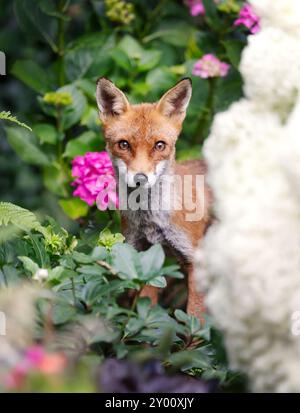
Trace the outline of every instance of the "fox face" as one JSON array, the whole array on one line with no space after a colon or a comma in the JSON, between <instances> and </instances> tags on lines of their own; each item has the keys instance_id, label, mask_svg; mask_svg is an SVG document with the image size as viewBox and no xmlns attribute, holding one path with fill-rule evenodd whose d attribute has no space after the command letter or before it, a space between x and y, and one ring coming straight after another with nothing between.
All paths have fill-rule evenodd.
<instances>
[{"instance_id":1,"label":"fox face","mask_svg":"<svg viewBox=\"0 0 300 413\"><path fill-rule=\"evenodd\" d=\"M97 85L96 96L108 151L118 174L129 188L139 185L147 187L153 186L161 175L168 171L175 161L175 143L182 129L182 125L191 96L192 88L190 79L184 79L171 89L156 103L145 103L132 106L123 92L110 81L104 78L99 78Z\"/></svg>"}]
</instances>

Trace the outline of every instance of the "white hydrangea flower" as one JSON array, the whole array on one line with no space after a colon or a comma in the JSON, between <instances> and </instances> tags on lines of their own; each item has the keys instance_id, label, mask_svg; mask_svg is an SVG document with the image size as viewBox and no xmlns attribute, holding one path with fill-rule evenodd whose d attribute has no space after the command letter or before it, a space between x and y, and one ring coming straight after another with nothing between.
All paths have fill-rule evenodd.
<instances>
[{"instance_id":1,"label":"white hydrangea flower","mask_svg":"<svg viewBox=\"0 0 300 413\"><path fill-rule=\"evenodd\" d=\"M282 24L280 28L264 27L259 35L251 37L243 56L242 67L247 98L235 104L226 112L216 116L211 133L204 147L204 154L208 164L208 180L214 195L216 221L210 228L197 253L199 288L206 293L206 303L219 328L223 331L231 367L244 372L249 376L252 389L256 391L281 392L300 392L300 336L293 334L293 317L300 309L300 102L299 94L300 70L299 41L294 33L284 33ZM260 0L265 20L277 24L273 14L278 11L279 1ZM294 14L298 13L299 5L292 1L286 2L295 6Z\"/></svg>"},{"instance_id":2,"label":"white hydrangea flower","mask_svg":"<svg viewBox=\"0 0 300 413\"><path fill-rule=\"evenodd\" d=\"M263 28L271 26L280 28L287 32L289 32L293 35L300 37L300 4L299 0L248 0L253 6L255 11L261 18L261 24Z\"/></svg>"},{"instance_id":3,"label":"white hydrangea flower","mask_svg":"<svg viewBox=\"0 0 300 413\"><path fill-rule=\"evenodd\" d=\"M253 36L249 36L249 47L246 47L243 53L240 66L240 70L245 82L244 90L247 97L251 99L259 101L265 105L278 111L284 117L286 114L295 103L300 86L300 38L297 39L283 32L279 29L270 27Z\"/></svg>"},{"instance_id":4,"label":"white hydrangea flower","mask_svg":"<svg viewBox=\"0 0 300 413\"><path fill-rule=\"evenodd\" d=\"M280 159L285 172L290 182L294 196L300 201L300 146L299 142L300 136L300 98L299 98L288 123L285 130L286 132L286 139L283 146L282 146Z\"/></svg>"}]
</instances>

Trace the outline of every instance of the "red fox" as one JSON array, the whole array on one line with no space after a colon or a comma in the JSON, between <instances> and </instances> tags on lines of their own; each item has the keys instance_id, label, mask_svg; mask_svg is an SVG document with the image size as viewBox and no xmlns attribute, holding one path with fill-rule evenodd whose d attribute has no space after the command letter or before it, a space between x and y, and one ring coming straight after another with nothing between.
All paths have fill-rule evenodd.
<instances>
[{"instance_id":1,"label":"red fox","mask_svg":"<svg viewBox=\"0 0 300 413\"><path fill-rule=\"evenodd\" d=\"M112 160L118 179L118 191L124 190L130 194L135 188L148 193L159 187L166 178L171 178L172 195L167 195L167 191L163 190L162 199L167 198L171 199L184 198L184 206L178 207L170 206L164 210L159 202L157 207L142 208L130 207L126 209L121 208L122 228L127 241L139 250L143 250L156 243L161 243L165 249L175 255L183 270L188 275L188 297L187 312L202 319L204 308L203 296L197 292L194 277L194 252L210 223L210 216L209 212L211 200L210 190L205 184L197 186L195 179L197 175L203 177L206 171L205 164L200 160L196 160L179 163L175 162L175 147L176 141L181 131L186 112L192 93L192 84L190 79L185 78L164 94L158 102L131 105L124 93L106 78L100 78L97 83L96 97L104 132L107 148ZM153 304L157 303L158 289L147 285L141 295L150 297ZM194 219L190 219L188 214L196 210L195 202L200 201L201 205L201 213ZM186 188L181 187L186 177L192 177L191 185L185 184ZM192 209L187 210L186 204L192 205ZM153 198L158 198L159 190Z\"/></svg>"}]
</instances>

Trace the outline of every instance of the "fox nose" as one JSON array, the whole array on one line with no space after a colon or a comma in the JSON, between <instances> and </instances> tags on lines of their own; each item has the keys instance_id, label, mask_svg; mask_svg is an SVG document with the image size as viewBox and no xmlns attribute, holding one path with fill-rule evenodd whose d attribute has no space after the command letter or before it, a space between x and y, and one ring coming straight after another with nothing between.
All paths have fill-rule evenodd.
<instances>
[{"instance_id":1,"label":"fox nose","mask_svg":"<svg viewBox=\"0 0 300 413\"><path fill-rule=\"evenodd\" d=\"M136 175L135 173L134 180L135 184L142 186L144 186L148 181L148 177L143 173L137 173Z\"/></svg>"}]
</instances>

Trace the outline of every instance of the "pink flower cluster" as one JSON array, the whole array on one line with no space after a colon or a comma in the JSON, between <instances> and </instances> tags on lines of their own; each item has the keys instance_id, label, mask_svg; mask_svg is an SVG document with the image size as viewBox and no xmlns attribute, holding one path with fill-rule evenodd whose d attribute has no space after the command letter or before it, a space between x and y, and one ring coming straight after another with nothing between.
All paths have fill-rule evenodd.
<instances>
[{"instance_id":1,"label":"pink flower cluster","mask_svg":"<svg viewBox=\"0 0 300 413\"><path fill-rule=\"evenodd\" d=\"M217 57L212 54L206 54L199 60L195 64L193 70L193 75L203 78L224 77L227 75L230 68L230 65L224 62L220 61Z\"/></svg>"},{"instance_id":2,"label":"pink flower cluster","mask_svg":"<svg viewBox=\"0 0 300 413\"><path fill-rule=\"evenodd\" d=\"M188 7L189 7L190 13L193 16L204 15L205 13L205 9L202 0L186 0L185 2Z\"/></svg>"},{"instance_id":3,"label":"pink flower cluster","mask_svg":"<svg viewBox=\"0 0 300 413\"><path fill-rule=\"evenodd\" d=\"M260 29L260 18L254 12L250 4L245 4L241 9L239 13L239 18L234 22L234 26L243 25L247 27L250 31L252 34L256 34Z\"/></svg>"},{"instance_id":4,"label":"pink flower cluster","mask_svg":"<svg viewBox=\"0 0 300 413\"><path fill-rule=\"evenodd\" d=\"M37 372L48 375L61 373L64 369L66 364L66 359L64 355L60 353L47 353L44 348L40 345L35 345L27 349L22 360L10 371L6 378L5 383L6 388L13 389L18 388L22 386L27 376L32 372Z\"/></svg>"},{"instance_id":5,"label":"pink flower cluster","mask_svg":"<svg viewBox=\"0 0 300 413\"><path fill-rule=\"evenodd\" d=\"M89 205L92 206L96 201L99 209L106 210L111 205L118 206L118 200L116 190L116 184L113 166L108 154L105 150L101 152L89 152L82 156L76 156L72 162L72 176L76 178L72 184L76 188L72 195L80 198Z\"/></svg>"}]
</instances>

